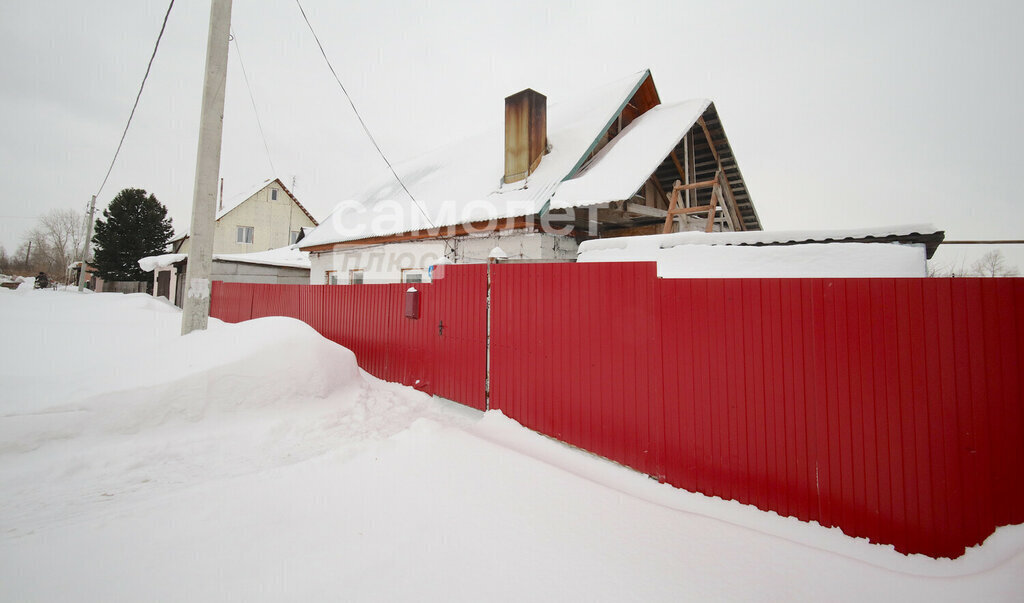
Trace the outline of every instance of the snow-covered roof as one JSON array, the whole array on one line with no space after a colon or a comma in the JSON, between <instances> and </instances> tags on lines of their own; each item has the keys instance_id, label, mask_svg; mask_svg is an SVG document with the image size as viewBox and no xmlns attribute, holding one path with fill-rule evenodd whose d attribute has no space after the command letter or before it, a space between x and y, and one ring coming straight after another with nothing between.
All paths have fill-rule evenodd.
<instances>
[{"instance_id":1,"label":"snow-covered roof","mask_svg":"<svg viewBox=\"0 0 1024 603\"><path fill-rule=\"evenodd\" d=\"M695 99L668 105L657 105L633 121L601 150L583 172L576 177L561 183L558 187L551 201L551 209L569 208L626 199L632 196L650 176L652 171L677 145L710 105L710 99Z\"/></svg>"},{"instance_id":2,"label":"snow-covered roof","mask_svg":"<svg viewBox=\"0 0 1024 603\"><path fill-rule=\"evenodd\" d=\"M395 169L418 202L417 208L390 174L370 186L353 200L340 203L328 218L301 242L302 248L476 221L531 215L541 212L566 179L576 174L604 133L651 73L645 70L608 84L574 100L550 103L547 110L547 138L551 151L544 155L537 168L526 180L504 185L504 125L476 136L448 145L422 156L396 165ZM702 100L675 111L662 111L667 122L671 116L678 123L685 122L693 108L707 102ZM646 166L648 177L671 148L660 157L653 158ZM658 143L677 134L676 142L687 132L684 124L679 131L658 138ZM647 135L650 129L642 126L633 130ZM560 206L567 207L571 202L566 198Z\"/></svg>"},{"instance_id":3,"label":"snow-covered roof","mask_svg":"<svg viewBox=\"0 0 1024 603\"><path fill-rule=\"evenodd\" d=\"M944 237L944 233L931 224L917 224L885 227L849 229L725 232L706 233L692 231L666 234L598 239L582 242L578 250L578 256L599 251L619 251L624 258L658 249L666 249L682 245L716 245L753 246L845 242L890 242L921 243L926 245L928 258Z\"/></svg>"},{"instance_id":4,"label":"snow-covered roof","mask_svg":"<svg viewBox=\"0 0 1024 603\"><path fill-rule=\"evenodd\" d=\"M284 247L265 251L240 254L213 254L213 261L234 262L304 269L310 269L309 253L300 251L296 244ZM165 254L161 255L145 257L138 261L140 268L148 272L158 269L165 269L176 263L187 259L187 254Z\"/></svg>"},{"instance_id":5,"label":"snow-covered roof","mask_svg":"<svg viewBox=\"0 0 1024 603\"><path fill-rule=\"evenodd\" d=\"M173 253L171 254L165 254L154 256L147 256L137 261L142 271L151 272L155 270L168 268L172 265L187 258L187 254Z\"/></svg>"},{"instance_id":6,"label":"snow-covered roof","mask_svg":"<svg viewBox=\"0 0 1024 603\"><path fill-rule=\"evenodd\" d=\"M299 251L297 244L285 247L265 251L240 254L213 254L214 261L238 262L273 266L310 269L309 252Z\"/></svg>"},{"instance_id":7,"label":"snow-covered roof","mask_svg":"<svg viewBox=\"0 0 1024 603\"><path fill-rule=\"evenodd\" d=\"M776 246L720 245L688 243L666 247L631 247L580 251L578 262L626 262L647 261L656 262L658 276L662 278L817 278L926 277L926 263L925 252L922 245L904 245L881 243L851 242L840 245L823 243Z\"/></svg>"}]
</instances>

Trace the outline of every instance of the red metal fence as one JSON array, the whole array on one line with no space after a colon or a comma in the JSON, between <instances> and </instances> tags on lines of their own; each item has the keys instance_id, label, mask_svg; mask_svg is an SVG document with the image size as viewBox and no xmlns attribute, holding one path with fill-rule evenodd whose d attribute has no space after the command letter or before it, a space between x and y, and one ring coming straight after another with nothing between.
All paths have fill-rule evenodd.
<instances>
[{"instance_id":1,"label":"red metal fence","mask_svg":"<svg viewBox=\"0 0 1024 603\"><path fill-rule=\"evenodd\" d=\"M304 321L326 337L352 350L362 368L380 378L413 386L428 393L451 399L481 410L485 409L487 280L485 265L470 265L454 267L438 266L439 274L448 274L432 283L348 286L308 285L261 285L215 282L211 304L211 315L230 323L266 316L288 316ZM412 286L420 291L420 319L404 319L405 292Z\"/></svg>"},{"instance_id":2,"label":"red metal fence","mask_svg":"<svg viewBox=\"0 0 1024 603\"><path fill-rule=\"evenodd\" d=\"M528 427L635 468L678 487L740 501L896 546L899 551L956 557L991 534L995 527L1024 521L1024 279L657 279L654 264L510 264L491 267L490 408L499 409ZM406 369L414 357L443 353L436 328L442 312L414 321L400 318L403 284L354 287L216 285L214 314L233 321L267 313L295 315L355 351L367 371L409 384L415 375L428 375L429 391L482 409L486 350L487 272L483 266L457 266L431 285L422 285L424 310L445 307L445 331L464 321L457 357L422 368ZM320 313L304 311L303 294L319 301ZM458 387L440 386L448 373L461 375Z\"/></svg>"}]
</instances>

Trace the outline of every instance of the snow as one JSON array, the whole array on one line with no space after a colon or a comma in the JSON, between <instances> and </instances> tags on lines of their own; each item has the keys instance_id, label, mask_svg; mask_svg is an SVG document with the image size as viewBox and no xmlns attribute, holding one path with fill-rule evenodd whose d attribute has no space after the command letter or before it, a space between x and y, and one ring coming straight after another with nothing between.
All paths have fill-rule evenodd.
<instances>
[{"instance_id":1,"label":"snow","mask_svg":"<svg viewBox=\"0 0 1024 603\"><path fill-rule=\"evenodd\" d=\"M291 245L285 247L264 251L241 254L213 254L213 261L238 262L291 268L310 269L309 253L300 251L297 245ZM141 269L148 272L157 269L165 269L178 262L187 258L187 254L165 254L142 258L138 262Z\"/></svg>"},{"instance_id":2,"label":"snow","mask_svg":"<svg viewBox=\"0 0 1024 603\"><path fill-rule=\"evenodd\" d=\"M768 246L764 247L744 246L682 245L665 249L654 247L646 250L630 249L628 253L624 250L609 249L589 251L578 255L578 262L656 261L658 265L656 274L663 278L847 278L870 277L926 277L925 250L923 245L904 245L888 243L839 243L827 244L813 243L788 246Z\"/></svg>"},{"instance_id":3,"label":"snow","mask_svg":"<svg viewBox=\"0 0 1024 603\"><path fill-rule=\"evenodd\" d=\"M0 499L0 589L7 600L540 600L647 601L726 600L1016 600L1024 590L1024 527L1005 527L956 561L910 556L812 524L679 490L529 431L498 412L481 413L360 373L351 353L290 318L265 318L231 326L212 319L209 330L180 337L180 311L153 296L32 291L22 294L0 290Z\"/></svg>"},{"instance_id":4,"label":"snow","mask_svg":"<svg viewBox=\"0 0 1024 603\"><path fill-rule=\"evenodd\" d=\"M275 266L310 269L309 253L299 250L298 245L291 245L284 247L264 251L241 254L213 254L213 260L220 261L239 262Z\"/></svg>"},{"instance_id":5,"label":"snow","mask_svg":"<svg viewBox=\"0 0 1024 603\"><path fill-rule=\"evenodd\" d=\"M493 259L504 259L508 258L508 254L499 246L495 246L489 253L488 258Z\"/></svg>"},{"instance_id":6,"label":"snow","mask_svg":"<svg viewBox=\"0 0 1024 603\"><path fill-rule=\"evenodd\" d=\"M544 155L535 172L523 181L503 185L504 163L504 125L499 118L492 128L479 135L447 145L417 158L397 164L395 169L418 202L414 205L390 172L354 199L342 201L322 224L299 243L306 247L458 224L536 214L543 208L562 181L583 161L594 144L649 73L643 70L570 100L547 103L547 136L551 151Z\"/></svg>"},{"instance_id":7,"label":"snow","mask_svg":"<svg viewBox=\"0 0 1024 603\"><path fill-rule=\"evenodd\" d=\"M664 160L710 105L710 99L695 99L668 105L657 105L632 122L600 151L588 167L579 175L561 184L552 199L551 209L560 209L620 200L631 198L651 175L653 168Z\"/></svg>"},{"instance_id":8,"label":"snow","mask_svg":"<svg viewBox=\"0 0 1024 603\"><path fill-rule=\"evenodd\" d=\"M151 272L155 270L167 269L172 265L177 262L187 259L187 254L173 253L171 254L165 254L154 256L148 256L138 260L138 264L143 271L147 272Z\"/></svg>"},{"instance_id":9,"label":"snow","mask_svg":"<svg viewBox=\"0 0 1024 603\"><path fill-rule=\"evenodd\" d=\"M629 247L638 247L647 248L653 245L664 248L688 244L711 245L727 245L840 241L847 239L856 239L872 237L878 238L896 235L929 234L940 232L935 226L930 224L914 224L885 227L848 229L762 231L719 232L709 233L693 231L638 237L621 237L591 240L581 243L579 253L609 249L625 249Z\"/></svg>"},{"instance_id":10,"label":"snow","mask_svg":"<svg viewBox=\"0 0 1024 603\"><path fill-rule=\"evenodd\" d=\"M854 238L887 236L893 234L926 233L935 232L934 227L925 225L869 230L852 230L712 233L692 232L592 240L580 244L577 262L621 262L656 261L658 276L664 278L808 278L923 277L927 275L925 246L920 244L834 242L830 243L800 243L789 245L753 246L758 243L840 240Z\"/></svg>"}]
</instances>

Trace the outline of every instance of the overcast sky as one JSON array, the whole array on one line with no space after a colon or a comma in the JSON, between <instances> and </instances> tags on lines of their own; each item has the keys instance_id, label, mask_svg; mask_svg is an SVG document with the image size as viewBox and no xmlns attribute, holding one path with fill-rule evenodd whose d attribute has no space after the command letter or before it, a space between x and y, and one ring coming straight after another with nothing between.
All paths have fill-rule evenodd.
<instances>
[{"instance_id":1,"label":"overcast sky","mask_svg":"<svg viewBox=\"0 0 1024 603\"><path fill-rule=\"evenodd\" d=\"M846 228L932 222L952 239L1024 238L1024 210L1016 187L1023 160L1022 4L1015 2L635 2L347 2L302 0L330 58L386 153L398 161L501 123L504 96L529 86L547 95L550 102L649 67L664 102L705 96L714 100L765 229ZM41 1L0 3L2 135L0 141L4 191L0 198L0 245L13 252L36 216L56 207L83 210L101 183L129 112L167 5L166 0ZM273 175L238 62L241 52L276 172L318 220L385 169L330 75L293 0L235 0L232 21L237 44L230 48L221 173L227 198ZM209 0L177 0L131 130L98 204L102 208L124 187L141 187L155 194L169 209L177 230L187 229L191 207ZM985 248L940 249L940 262L959 262L963 253L979 255ZM1024 248L1004 249L1018 267L1024 270Z\"/></svg>"}]
</instances>

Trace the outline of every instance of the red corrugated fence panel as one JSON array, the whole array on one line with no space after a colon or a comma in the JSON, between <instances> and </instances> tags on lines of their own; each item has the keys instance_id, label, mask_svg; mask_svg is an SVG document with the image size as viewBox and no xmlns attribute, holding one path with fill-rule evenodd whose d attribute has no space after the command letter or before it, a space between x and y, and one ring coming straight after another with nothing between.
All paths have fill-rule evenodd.
<instances>
[{"instance_id":1,"label":"red corrugated fence panel","mask_svg":"<svg viewBox=\"0 0 1024 603\"><path fill-rule=\"evenodd\" d=\"M998 525L1024 522L1024 383L1024 279L658 279L653 263L615 264L503 264L490 267L490 405L526 426L630 466L679 487L733 499L896 546L901 551L953 557L989 536ZM488 266L440 266L433 283L415 285L422 297L419 320L403 318L406 285L288 286L214 283L211 315L229 322L270 315L294 316L356 353L361 366L373 374L482 409L486 405Z\"/></svg>"}]
</instances>

